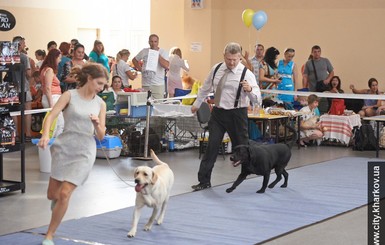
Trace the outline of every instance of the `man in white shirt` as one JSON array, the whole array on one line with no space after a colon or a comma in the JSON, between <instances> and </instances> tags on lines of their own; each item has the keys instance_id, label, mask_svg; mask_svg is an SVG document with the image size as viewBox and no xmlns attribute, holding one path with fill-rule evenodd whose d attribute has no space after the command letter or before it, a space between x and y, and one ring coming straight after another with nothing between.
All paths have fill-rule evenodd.
<instances>
[{"instance_id":1,"label":"man in white shirt","mask_svg":"<svg viewBox=\"0 0 385 245\"><path fill-rule=\"evenodd\" d=\"M233 147L243 144L248 144L248 108L250 102L261 104L261 95L260 90L253 73L244 66L241 62L241 48L239 44L235 43L230 43L226 45L224 52L224 63L220 63L213 66L203 85L198 92L197 98L191 109L193 114L197 111L206 97L214 90L214 96L215 106L212 111L209 123L209 136L207 149L201 162L198 174L199 184L191 186L196 191L211 187L211 175L225 131L229 134Z\"/></svg>"},{"instance_id":2,"label":"man in white shirt","mask_svg":"<svg viewBox=\"0 0 385 245\"><path fill-rule=\"evenodd\" d=\"M150 48L145 48L140 51L132 60L134 65L137 70L142 72L142 88L147 91L151 90L153 99L160 99L164 98L165 92L165 69L169 68L168 54L169 53L159 47L159 37L155 34L151 34L149 37L149 42ZM151 60L156 59L158 60ZM155 66L152 65L155 64Z\"/></svg>"}]
</instances>

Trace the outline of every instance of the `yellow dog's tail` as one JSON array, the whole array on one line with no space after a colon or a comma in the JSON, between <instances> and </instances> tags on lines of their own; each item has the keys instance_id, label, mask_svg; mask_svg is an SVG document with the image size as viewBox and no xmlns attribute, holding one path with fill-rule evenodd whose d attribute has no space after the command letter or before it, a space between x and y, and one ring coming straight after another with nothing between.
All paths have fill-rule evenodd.
<instances>
[{"instance_id":1,"label":"yellow dog's tail","mask_svg":"<svg viewBox=\"0 0 385 245\"><path fill-rule=\"evenodd\" d=\"M166 164L166 165L168 164L160 160L152 149L150 149L150 154L153 161L158 165Z\"/></svg>"}]
</instances>

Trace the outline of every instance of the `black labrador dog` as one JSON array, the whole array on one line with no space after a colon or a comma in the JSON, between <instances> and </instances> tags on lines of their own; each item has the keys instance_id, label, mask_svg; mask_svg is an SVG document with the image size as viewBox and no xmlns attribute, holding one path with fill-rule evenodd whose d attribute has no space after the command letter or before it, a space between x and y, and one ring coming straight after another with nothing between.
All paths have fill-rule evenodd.
<instances>
[{"instance_id":1,"label":"black labrador dog","mask_svg":"<svg viewBox=\"0 0 385 245\"><path fill-rule=\"evenodd\" d=\"M288 174L285 169L291 157L291 148L296 139L296 130L287 124L286 126L290 131L294 132L292 141L287 144L282 143L265 145L263 144L258 144L251 140L248 145L239 145L234 148L233 154L230 158L234 167L240 165L242 166L241 173L231 187L225 190L229 193L236 189L237 186L245 180L247 176L251 174L262 175L263 177L263 181L262 188L256 192L259 193L264 193L267 186L272 189L284 176L284 183L280 186L283 188L288 186ZM270 175L273 168L277 176L275 180L268 186Z\"/></svg>"}]
</instances>

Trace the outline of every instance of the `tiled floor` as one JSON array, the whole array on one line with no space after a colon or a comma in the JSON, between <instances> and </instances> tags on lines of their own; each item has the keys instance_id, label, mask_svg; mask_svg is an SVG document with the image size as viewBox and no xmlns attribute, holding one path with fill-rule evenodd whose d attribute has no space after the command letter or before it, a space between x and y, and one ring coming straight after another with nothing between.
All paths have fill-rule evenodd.
<instances>
[{"instance_id":1,"label":"tiled floor","mask_svg":"<svg viewBox=\"0 0 385 245\"><path fill-rule=\"evenodd\" d=\"M131 206L135 203L135 193L132 186L133 172L136 166L153 163L121 157L110 161L103 159L97 159L93 170L86 184L76 190L71 201L69 209L64 219L66 220L94 215ZM39 172L38 148L28 143L26 149L26 176L27 186L24 195L19 191L7 194L0 195L0 235L46 225L50 222L50 203L46 198L46 191L49 174ZM366 244L367 227L366 222L366 208L363 207L323 222L309 226L265 243L267 244ZM175 195L192 191L190 186L197 183L197 171L199 167L198 149L194 149L167 153L162 153L158 155L160 159L168 163L175 173L175 183L171 195ZM375 152L356 152L347 147L316 146L298 149L293 147L293 155L288 168L293 168L346 156L375 157ZM225 160L219 156L212 175L212 185L218 185L234 181L241 169L231 166L228 155ZM7 179L18 178L19 174L19 153L14 153L4 154L4 171ZM127 230L129 225L129 217L127 217ZM385 154L381 152L380 157L384 158Z\"/></svg>"}]
</instances>

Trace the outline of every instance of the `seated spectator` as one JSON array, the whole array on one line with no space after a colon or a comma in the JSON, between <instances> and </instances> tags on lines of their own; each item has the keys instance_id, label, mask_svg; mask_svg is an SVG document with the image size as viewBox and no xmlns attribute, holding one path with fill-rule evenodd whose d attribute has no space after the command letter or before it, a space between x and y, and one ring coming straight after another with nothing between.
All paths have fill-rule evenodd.
<instances>
[{"instance_id":1,"label":"seated spectator","mask_svg":"<svg viewBox=\"0 0 385 245\"><path fill-rule=\"evenodd\" d=\"M316 110L318 106L319 100L318 96L314 95L316 94L311 94L310 96L309 94L307 101L308 101L308 105L304 107L299 111L303 113L301 122L300 127L300 137L299 142L302 147L304 147L308 144L313 140L317 140L318 145L323 136L323 133L320 127L320 125L318 121L319 117L317 116L316 115Z\"/></svg>"},{"instance_id":2,"label":"seated spectator","mask_svg":"<svg viewBox=\"0 0 385 245\"><path fill-rule=\"evenodd\" d=\"M329 88L328 92L335 93L344 93L344 92L341 88L341 78L340 80L339 76L334 76L331 78L331 82L329 84L330 90Z\"/></svg>"},{"instance_id":3,"label":"seated spectator","mask_svg":"<svg viewBox=\"0 0 385 245\"><path fill-rule=\"evenodd\" d=\"M344 92L341 88L341 79L337 76L333 76L330 81L329 85L329 89L324 93L344 93ZM329 112L330 108L331 107L333 98L321 98L319 102L319 106L318 107L321 115Z\"/></svg>"},{"instance_id":4,"label":"seated spectator","mask_svg":"<svg viewBox=\"0 0 385 245\"><path fill-rule=\"evenodd\" d=\"M381 107L381 102L380 104L378 100L371 99L365 99L364 101L364 105L360 111L359 110L359 114L361 118L374 116L377 114L377 110L380 105ZM350 88L354 94L379 94L378 87L378 83L377 79L373 78L369 78L368 85L369 89L356 89L354 85L350 84Z\"/></svg>"},{"instance_id":5,"label":"seated spectator","mask_svg":"<svg viewBox=\"0 0 385 245\"><path fill-rule=\"evenodd\" d=\"M117 93L120 92L124 92L124 90L122 88L122 80L120 76L116 75L112 77L112 83L111 87L109 87L108 91L112 91L114 92L114 96L115 102L117 99Z\"/></svg>"}]
</instances>

